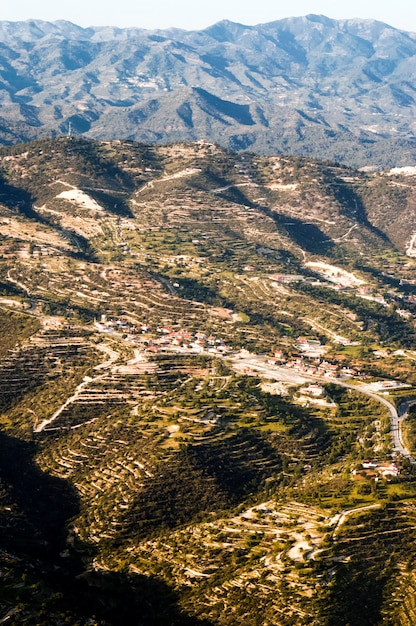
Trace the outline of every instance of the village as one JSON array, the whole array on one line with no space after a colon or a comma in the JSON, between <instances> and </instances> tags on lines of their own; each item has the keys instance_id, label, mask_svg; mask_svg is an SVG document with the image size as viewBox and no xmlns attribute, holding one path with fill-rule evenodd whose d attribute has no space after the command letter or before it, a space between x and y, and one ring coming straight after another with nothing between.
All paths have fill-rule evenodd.
<instances>
[{"instance_id":1,"label":"village","mask_svg":"<svg viewBox=\"0 0 416 626\"><path fill-rule=\"evenodd\" d=\"M330 395L324 384L324 380L352 380L356 377L366 378L355 369L328 362L324 357L326 349L317 338L298 337L293 346L296 352L289 354L282 350L275 351L273 355L255 355L244 349L235 349L228 345L224 338L206 334L200 331L192 332L186 329L174 329L170 327L159 327L153 328L147 324L136 325L123 318L109 318L102 314L100 322L95 321L95 326L99 332L111 335L132 345L143 357L166 353L207 355L216 355L220 357L228 357L234 370L249 375L259 375L266 379L279 377L282 382L268 383L264 382L262 387L265 391L286 395L288 387L297 387L292 399L295 403L320 409L337 410L337 404ZM397 459L393 457L358 461L354 464L350 471L353 480L364 484L370 489L371 482L400 480L403 469ZM397 381L377 381L365 384L369 392L383 393L406 386Z\"/></svg>"},{"instance_id":2,"label":"village","mask_svg":"<svg viewBox=\"0 0 416 626\"><path fill-rule=\"evenodd\" d=\"M123 339L144 354L173 353L182 353L216 355L220 356L231 355L238 355L243 358L251 359L256 356L244 349L236 349L228 345L224 338L206 334L200 331L192 332L187 329L174 329L170 327L153 327L147 324L135 325L123 318L114 318L108 319L104 314L99 322L95 321L94 325L100 332L114 335ZM294 346L296 352L289 354L282 350L275 351L273 356L267 356L267 364L272 366L285 367L297 372L320 377L333 378L354 376L358 374L356 370L330 362L322 358L327 349L322 345L318 339L310 339L299 336Z\"/></svg>"},{"instance_id":3,"label":"village","mask_svg":"<svg viewBox=\"0 0 416 626\"><path fill-rule=\"evenodd\" d=\"M145 324L137 326L124 319L108 319L103 315L100 322L95 322L95 326L100 332L117 334L143 353L155 354L162 352L168 352L202 354L211 354L223 355L232 351L223 339L200 332L192 332L186 329L180 329L176 330L171 327L155 327Z\"/></svg>"},{"instance_id":4,"label":"village","mask_svg":"<svg viewBox=\"0 0 416 626\"><path fill-rule=\"evenodd\" d=\"M136 325L124 318L113 318L107 319L107 315L102 315L100 321L95 321L94 326L100 332L122 339L144 355L154 355L162 353L192 354L237 357L240 363L244 362L245 366L238 368L245 373L251 373L253 364L267 365L268 368L284 368L296 374L332 380L339 379L345 380L358 377L363 381L368 377L356 369L340 363L330 361L324 358L328 348L316 338L310 338L299 336L294 343L292 350L275 350L272 355L256 355L243 348L237 348L229 345L224 338L210 335L198 330L194 332L185 328L175 329L171 327L153 327L147 324ZM368 383L368 389L376 392L387 393L392 390L409 387L405 384L391 379Z\"/></svg>"}]
</instances>

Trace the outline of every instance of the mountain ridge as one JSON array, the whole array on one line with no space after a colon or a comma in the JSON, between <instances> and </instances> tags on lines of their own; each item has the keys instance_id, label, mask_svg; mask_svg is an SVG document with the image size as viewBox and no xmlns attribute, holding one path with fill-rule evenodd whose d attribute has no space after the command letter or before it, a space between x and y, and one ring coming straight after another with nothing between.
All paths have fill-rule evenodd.
<instances>
[{"instance_id":1,"label":"mountain ridge","mask_svg":"<svg viewBox=\"0 0 416 626\"><path fill-rule=\"evenodd\" d=\"M323 16L310 15L300 18L289 18L255 26L246 26L225 20L200 31L174 29L150 31L138 28L92 27L85 28L63 21L0 22L1 54L0 65L0 141L8 144L67 133L71 124L72 132L98 139L120 138L167 143L205 139L235 149L248 149L266 154L289 153L343 162L355 166L389 167L411 165L415 159L416 133L412 112L416 97L413 85L415 73L416 35L373 20L333 20ZM224 107L247 112L243 117L224 117ZM201 105L199 89L206 95Z\"/></svg>"},{"instance_id":2,"label":"mountain ridge","mask_svg":"<svg viewBox=\"0 0 416 626\"><path fill-rule=\"evenodd\" d=\"M290 216L304 226L309 223L321 228L321 240L336 241L340 234L352 228L355 233L351 239L343 237L343 245L365 251L371 239L374 250L387 245L405 254L416 228L414 181L413 170L367 173L340 165L287 156L261 157L252 153L236 153L209 142L181 143L162 146L125 141L103 142L77 137L38 141L31 144L0 148L0 155L2 187L0 201L11 208L15 206L23 215L41 222L49 216L42 212L45 203L56 203L56 189L73 185L77 188L88 191L97 202L115 215L133 218L132 208L137 200L153 202L169 192L173 203L185 184L207 203L217 198L227 205L253 210L275 221L275 227L280 228ZM308 237L300 237L295 228L290 228L292 236L305 246L309 245Z\"/></svg>"}]
</instances>

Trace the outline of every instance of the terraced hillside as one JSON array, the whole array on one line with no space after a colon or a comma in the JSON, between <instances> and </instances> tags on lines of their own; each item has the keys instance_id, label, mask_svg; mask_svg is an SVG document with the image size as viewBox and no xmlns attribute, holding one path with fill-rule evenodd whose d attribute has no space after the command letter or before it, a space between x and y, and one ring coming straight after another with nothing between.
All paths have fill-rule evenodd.
<instances>
[{"instance_id":1,"label":"terraced hillside","mask_svg":"<svg viewBox=\"0 0 416 626\"><path fill-rule=\"evenodd\" d=\"M353 625L410 624L415 615L410 590L414 565L414 469L410 460L394 454L390 428L396 405L416 397L415 342L414 178L397 174L365 174L337 166L284 157L262 158L252 154L236 155L206 143L154 147L127 142L99 143L63 138L3 150L0 195L0 321L2 332L0 374L0 557L1 566L0 619L11 624L202 624L304 624Z\"/></svg>"}]
</instances>

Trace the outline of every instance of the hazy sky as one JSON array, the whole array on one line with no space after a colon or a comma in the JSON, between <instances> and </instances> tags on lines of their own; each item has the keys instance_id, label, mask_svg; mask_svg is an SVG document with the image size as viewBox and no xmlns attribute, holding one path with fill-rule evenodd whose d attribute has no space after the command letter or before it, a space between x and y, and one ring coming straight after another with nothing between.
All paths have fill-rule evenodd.
<instances>
[{"instance_id":1,"label":"hazy sky","mask_svg":"<svg viewBox=\"0 0 416 626\"><path fill-rule=\"evenodd\" d=\"M290 0L285 2L279 0L192 0L8 0L0 10L0 20L14 21L32 19L41 19L51 21L62 19L68 20L82 26L100 25L129 26L148 28L160 28L177 27L187 29L199 29L204 28L222 19L226 19L249 25L274 21L285 17L306 15L311 13L320 14L337 19L358 17L378 19L400 29L416 32L416 2L412 0L348 0L344 2L337 0Z\"/></svg>"}]
</instances>

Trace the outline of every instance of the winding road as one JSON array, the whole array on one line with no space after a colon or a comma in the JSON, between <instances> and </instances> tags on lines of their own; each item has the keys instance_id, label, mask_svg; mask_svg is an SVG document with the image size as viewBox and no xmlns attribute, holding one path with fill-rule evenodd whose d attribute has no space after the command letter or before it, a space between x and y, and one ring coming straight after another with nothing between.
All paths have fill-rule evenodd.
<instances>
[{"instance_id":1,"label":"winding road","mask_svg":"<svg viewBox=\"0 0 416 626\"><path fill-rule=\"evenodd\" d=\"M394 451L398 452L404 457L408 459L413 465L416 465L416 460L410 453L406 447L405 447L402 439L401 424L407 417L410 406L416 404L416 400L412 400L401 404L396 412L396 417L392 417L392 427L393 447Z\"/></svg>"},{"instance_id":2,"label":"winding road","mask_svg":"<svg viewBox=\"0 0 416 626\"><path fill-rule=\"evenodd\" d=\"M369 391L364 385L353 385L336 381L336 384L346 387L354 389L371 397L383 404L389 411L391 419L391 429L393 444L393 452L397 453L406 458L414 465L416 465L416 460L405 446L402 438L401 423L407 417L409 407L416 403L416 400L402 403L397 410L394 404L379 394Z\"/></svg>"},{"instance_id":3,"label":"winding road","mask_svg":"<svg viewBox=\"0 0 416 626\"><path fill-rule=\"evenodd\" d=\"M330 379L301 372L297 372L287 368L268 364L265 357L248 353L244 354L240 354L227 359L235 371L250 374L259 374L271 379L297 385L310 381L328 383ZM416 466L416 460L405 446L402 436L401 423L407 418L409 407L416 404L416 399L404 402L396 409L395 405L383 396L369 389L366 385L342 381L338 379L331 379L330 382L339 386L355 390L372 398L384 405L390 413L393 449L394 453L399 454ZM86 386L105 375L100 374L93 377L86 376L77 387L75 391L51 417L35 425L34 432L39 433L56 420L70 403L75 401ZM93 370L109 370L121 355L107 344L98 344L95 349L101 350L108 356L107 360L95 366ZM128 364L132 365L135 359Z\"/></svg>"},{"instance_id":4,"label":"winding road","mask_svg":"<svg viewBox=\"0 0 416 626\"><path fill-rule=\"evenodd\" d=\"M382 404L388 409L391 419L391 427L393 446L392 451L409 460L412 464L416 466L416 460L405 446L402 437L401 424L408 414L409 407L416 404L416 399L401 404L397 410L394 404L381 395L369 390L367 386L340 381L339 379L330 379L333 384L358 391L376 400ZM293 372L283 367L269 366L264 358L256 356L250 354L244 357L240 356L231 360L232 365L236 371L259 373L276 380L290 382L294 384L300 384L308 380L323 383L328 383L329 379L316 376L302 372Z\"/></svg>"}]
</instances>

